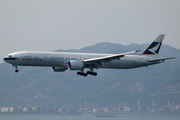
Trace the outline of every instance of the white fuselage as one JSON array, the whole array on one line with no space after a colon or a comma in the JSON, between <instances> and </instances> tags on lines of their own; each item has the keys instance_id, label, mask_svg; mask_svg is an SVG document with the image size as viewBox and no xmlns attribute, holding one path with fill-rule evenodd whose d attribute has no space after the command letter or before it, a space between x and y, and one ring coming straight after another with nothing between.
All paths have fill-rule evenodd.
<instances>
[{"instance_id":1,"label":"white fuselage","mask_svg":"<svg viewBox=\"0 0 180 120\"><path fill-rule=\"evenodd\" d=\"M114 69L129 69L134 68L151 65L161 63L169 59L174 59L174 57L162 58L157 58L157 56L163 41L165 35L164 34L160 34L140 55L129 55L129 54L138 52L141 50L137 50L124 53L116 54L109 54L89 53L83 53L63 52L48 52L28 51L24 51L16 52L9 54L4 59L5 62L12 64L16 68L15 71L17 74L18 70L18 66L42 66L51 67L53 72L62 72L68 69L71 70L79 70L79 72L77 72L77 75L85 76L90 75L96 76L98 74L92 70L95 69L103 68ZM88 68L90 70L88 71L84 72L84 68Z\"/></svg>"},{"instance_id":2,"label":"white fuselage","mask_svg":"<svg viewBox=\"0 0 180 120\"><path fill-rule=\"evenodd\" d=\"M113 54L102 54L90 53L86 53L60 52L46 52L28 51L21 51L23 52L18 52L12 53L5 57L4 60L9 63L14 65L27 66L43 66L56 67L60 67L67 68L67 62L71 60L76 60L81 61L86 59L95 58L112 55ZM111 62L104 62L103 61L102 66L98 67L101 68L122 69L127 69L139 67L146 66L163 62L164 61L154 62L148 62L149 59L151 59L150 57L137 55L125 55L125 56L119 59L110 61Z\"/></svg>"}]
</instances>

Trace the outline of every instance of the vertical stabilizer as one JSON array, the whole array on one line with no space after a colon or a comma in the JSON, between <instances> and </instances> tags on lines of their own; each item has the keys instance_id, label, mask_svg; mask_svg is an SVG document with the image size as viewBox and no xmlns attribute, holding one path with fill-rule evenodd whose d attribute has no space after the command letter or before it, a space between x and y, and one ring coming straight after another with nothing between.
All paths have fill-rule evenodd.
<instances>
[{"instance_id":1,"label":"vertical stabilizer","mask_svg":"<svg viewBox=\"0 0 180 120\"><path fill-rule=\"evenodd\" d=\"M160 48L162 44L162 42L164 38L165 35L164 34L160 34L147 48L147 49L144 50L141 55L146 56L153 57L157 57L157 55L159 52Z\"/></svg>"}]
</instances>

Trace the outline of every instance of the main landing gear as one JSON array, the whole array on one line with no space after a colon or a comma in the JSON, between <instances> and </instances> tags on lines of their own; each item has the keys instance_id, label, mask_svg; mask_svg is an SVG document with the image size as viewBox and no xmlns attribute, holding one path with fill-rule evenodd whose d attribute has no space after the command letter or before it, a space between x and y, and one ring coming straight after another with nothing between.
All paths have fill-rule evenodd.
<instances>
[{"instance_id":1,"label":"main landing gear","mask_svg":"<svg viewBox=\"0 0 180 120\"><path fill-rule=\"evenodd\" d=\"M16 73L19 72L18 67L19 66L13 65L15 67L15 71Z\"/></svg>"},{"instance_id":2,"label":"main landing gear","mask_svg":"<svg viewBox=\"0 0 180 120\"><path fill-rule=\"evenodd\" d=\"M97 73L92 71L87 71L85 74L84 71L79 71L81 72L77 72L77 75L86 76L89 74L95 76L97 76Z\"/></svg>"}]
</instances>

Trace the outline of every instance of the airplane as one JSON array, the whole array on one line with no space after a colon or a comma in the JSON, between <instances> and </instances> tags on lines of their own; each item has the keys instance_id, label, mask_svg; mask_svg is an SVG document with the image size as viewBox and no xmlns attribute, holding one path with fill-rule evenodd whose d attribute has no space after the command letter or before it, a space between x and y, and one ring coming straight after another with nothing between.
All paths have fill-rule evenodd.
<instances>
[{"instance_id":1,"label":"airplane","mask_svg":"<svg viewBox=\"0 0 180 120\"><path fill-rule=\"evenodd\" d=\"M133 53L139 52L142 50L137 50L129 52L117 54L113 54L83 53L63 52L50 52L30 51L23 51L11 53L6 56L3 60L8 63L12 64L15 68L15 70L16 74L19 70L18 71L18 66L40 66L51 67L52 71L57 72L63 72L68 69L71 70L78 70L77 75L85 76L90 75L97 76L97 74L98 73L94 72L94 69L104 68L111 69L128 69L146 66L157 64L161 63L168 59L174 59L174 57L162 58L157 58L157 56L163 41L165 35L164 34L160 34L141 54L137 55L127 55ZM89 69L89 71L84 72L85 67Z\"/></svg>"}]
</instances>

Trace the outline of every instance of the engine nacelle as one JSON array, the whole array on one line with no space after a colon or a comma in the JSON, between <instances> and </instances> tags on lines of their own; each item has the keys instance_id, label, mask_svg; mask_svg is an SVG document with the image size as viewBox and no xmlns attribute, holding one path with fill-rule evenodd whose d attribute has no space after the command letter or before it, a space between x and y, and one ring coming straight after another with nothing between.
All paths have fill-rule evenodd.
<instances>
[{"instance_id":1,"label":"engine nacelle","mask_svg":"<svg viewBox=\"0 0 180 120\"><path fill-rule=\"evenodd\" d=\"M52 67L52 71L57 72L62 72L66 70L68 68L60 67Z\"/></svg>"},{"instance_id":2,"label":"engine nacelle","mask_svg":"<svg viewBox=\"0 0 180 120\"><path fill-rule=\"evenodd\" d=\"M82 70L84 66L83 62L82 61L72 60L68 62L68 69L71 70Z\"/></svg>"}]
</instances>

